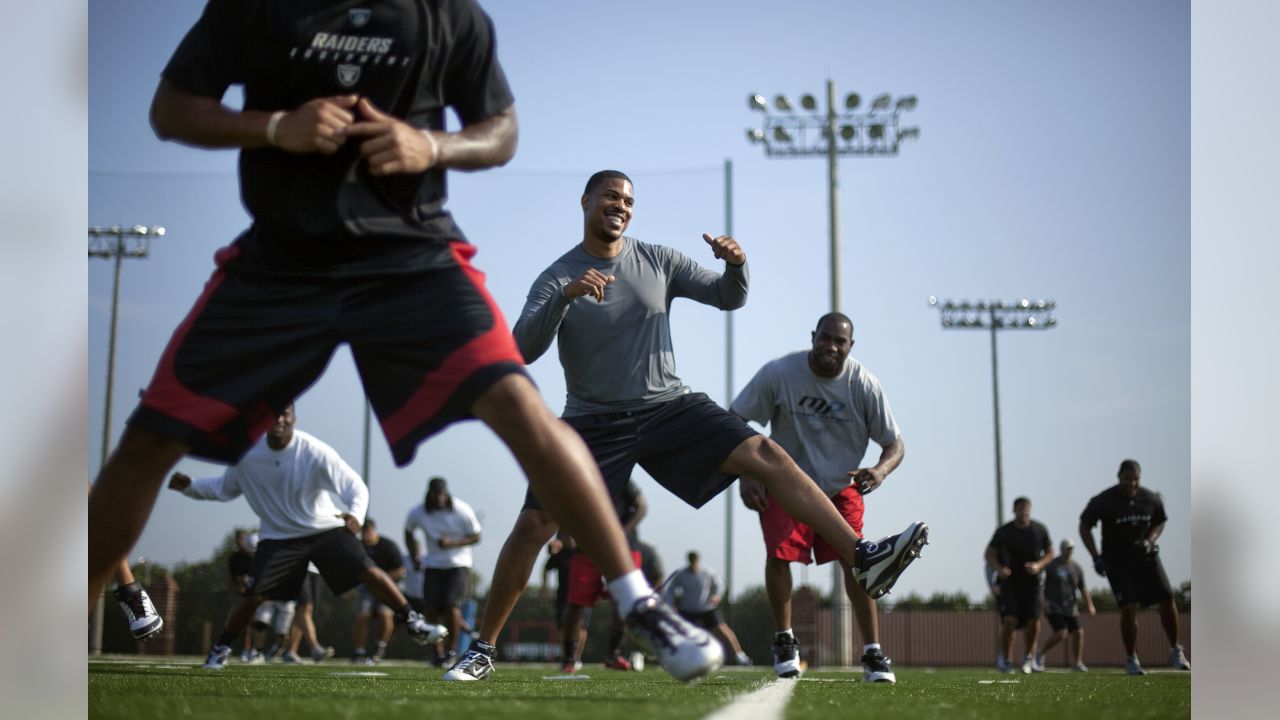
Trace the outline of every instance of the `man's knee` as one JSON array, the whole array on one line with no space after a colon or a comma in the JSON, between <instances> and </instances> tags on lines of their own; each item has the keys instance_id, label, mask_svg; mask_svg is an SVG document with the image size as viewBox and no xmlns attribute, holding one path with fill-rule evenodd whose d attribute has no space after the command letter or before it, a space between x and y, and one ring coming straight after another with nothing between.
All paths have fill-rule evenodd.
<instances>
[{"instance_id":1,"label":"man's knee","mask_svg":"<svg viewBox=\"0 0 1280 720\"><path fill-rule=\"evenodd\" d=\"M520 543L520 547L536 547L540 553L542 546L549 542L558 530L559 526L555 519L545 510L525 508L519 514L511 534L512 540Z\"/></svg>"}]
</instances>

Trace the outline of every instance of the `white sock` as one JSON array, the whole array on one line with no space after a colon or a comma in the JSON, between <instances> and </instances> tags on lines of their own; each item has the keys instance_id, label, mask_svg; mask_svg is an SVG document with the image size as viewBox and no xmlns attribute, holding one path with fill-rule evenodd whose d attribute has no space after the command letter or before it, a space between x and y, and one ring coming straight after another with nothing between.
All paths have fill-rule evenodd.
<instances>
[{"instance_id":1,"label":"white sock","mask_svg":"<svg viewBox=\"0 0 1280 720\"><path fill-rule=\"evenodd\" d=\"M653 594L653 590L639 569L635 569L607 583L609 591L615 602L616 609L620 616L625 618L638 601Z\"/></svg>"},{"instance_id":2,"label":"white sock","mask_svg":"<svg viewBox=\"0 0 1280 720\"><path fill-rule=\"evenodd\" d=\"M775 638L788 637L794 638L793 628L788 628L777 632L776 631Z\"/></svg>"},{"instance_id":3,"label":"white sock","mask_svg":"<svg viewBox=\"0 0 1280 720\"><path fill-rule=\"evenodd\" d=\"M864 654L870 652L873 650L880 651L882 646L878 643L868 643L864 645Z\"/></svg>"}]
</instances>

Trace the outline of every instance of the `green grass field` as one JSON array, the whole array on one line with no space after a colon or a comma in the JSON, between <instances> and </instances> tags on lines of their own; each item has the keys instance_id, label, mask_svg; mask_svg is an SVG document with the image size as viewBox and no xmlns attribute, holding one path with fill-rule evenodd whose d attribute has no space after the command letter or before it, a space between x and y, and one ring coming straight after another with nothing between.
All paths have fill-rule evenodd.
<instances>
[{"instance_id":1,"label":"green grass field","mask_svg":"<svg viewBox=\"0 0 1280 720\"><path fill-rule=\"evenodd\" d=\"M169 720L180 717L285 720L313 720L324 718L539 720L546 718L625 720L677 720L702 718L775 681L767 668L725 670L694 686L680 685L656 667L628 674L589 665L583 672L589 679L549 680L559 672L550 666L502 665L488 682L446 683L438 670L395 660L369 669L335 661L318 665L243 665L233 662L220 672L199 669L200 658L121 658L89 663L89 717L94 719ZM1144 677L1127 677L1119 669L1108 668L1082 674L1053 671L1028 676L1002 675L987 669L900 669L896 686L863 684L858 673L812 671L796 684L781 717L790 720L825 720L921 718L995 720L1051 717L1055 719L1190 718L1191 674L1155 671ZM762 716L761 708L747 708L736 717L753 720Z\"/></svg>"}]
</instances>

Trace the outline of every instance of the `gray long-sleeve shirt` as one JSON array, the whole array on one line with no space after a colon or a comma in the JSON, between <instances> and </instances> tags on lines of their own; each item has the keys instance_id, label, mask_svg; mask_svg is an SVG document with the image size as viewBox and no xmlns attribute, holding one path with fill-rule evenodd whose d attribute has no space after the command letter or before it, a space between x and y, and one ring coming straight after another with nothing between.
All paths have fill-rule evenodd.
<instances>
[{"instance_id":1,"label":"gray long-sleeve shirt","mask_svg":"<svg viewBox=\"0 0 1280 720\"><path fill-rule=\"evenodd\" d=\"M685 613L703 613L714 609L719 605L720 583L718 577L710 571L701 567L697 570L686 567L675 572L667 582L663 592L664 599L675 606L678 611Z\"/></svg>"},{"instance_id":2,"label":"gray long-sleeve shirt","mask_svg":"<svg viewBox=\"0 0 1280 720\"><path fill-rule=\"evenodd\" d=\"M677 250L624 237L625 248L614 258L596 258L577 245L539 275L530 290L523 310L512 331L527 364L541 356L557 336L560 360L564 370L568 395L564 416L635 410L689 393L676 372L668 315L672 301L681 296L727 311L744 306L747 297L748 271L745 263L738 268L725 263L725 273L716 275ZM605 287L602 303L587 295L569 301L562 290L590 267L617 279Z\"/></svg>"}]
</instances>

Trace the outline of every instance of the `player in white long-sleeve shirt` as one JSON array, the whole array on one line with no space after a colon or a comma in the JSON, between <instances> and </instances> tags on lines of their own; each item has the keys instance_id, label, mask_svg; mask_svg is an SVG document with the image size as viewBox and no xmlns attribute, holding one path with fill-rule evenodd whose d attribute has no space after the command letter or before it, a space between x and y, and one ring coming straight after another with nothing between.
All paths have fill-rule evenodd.
<instances>
[{"instance_id":1,"label":"player in white long-sleeve shirt","mask_svg":"<svg viewBox=\"0 0 1280 720\"><path fill-rule=\"evenodd\" d=\"M335 596L363 583L379 601L395 610L419 644L435 643L448 632L443 627L430 625L411 607L389 576L373 564L358 537L368 503L368 489L358 474L328 445L304 432L295 430L295 413L291 404L279 415L265 437L220 477L195 479L181 473L173 473L168 487L196 499L228 502L242 495L260 519L260 539L254 558L249 584L242 601L231 611L221 635L204 666L208 669L222 669L231 653L230 644L250 622L257 606L266 600L292 600L307 576L307 562L313 562Z\"/></svg>"}]
</instances>

